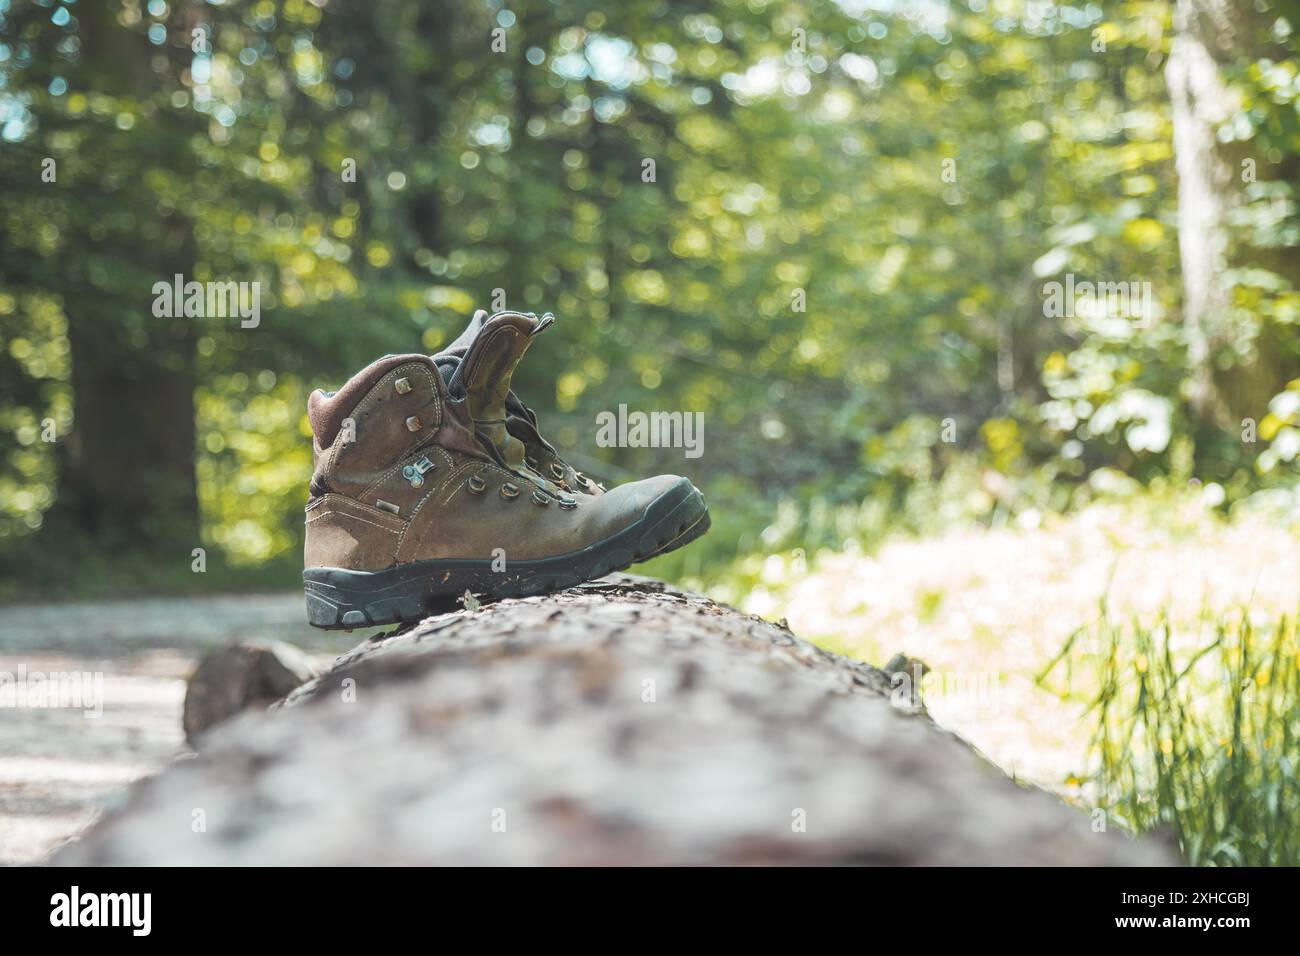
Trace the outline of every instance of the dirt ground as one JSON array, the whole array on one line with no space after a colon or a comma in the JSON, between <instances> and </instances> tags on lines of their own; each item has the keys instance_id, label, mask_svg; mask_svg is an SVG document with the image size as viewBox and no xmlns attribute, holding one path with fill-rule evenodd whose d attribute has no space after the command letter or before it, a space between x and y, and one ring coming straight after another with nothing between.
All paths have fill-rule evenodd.
<instances>
[{"instance_id":1,"label":"dirt ground","mask_svg":"<svg viewBox=\"0 0 1300 956\"><path fill-rule=\"evenodd\" d=\"M361 634L325 634L305 626L301 594L282 595L118 601L55 605L15 605L0 607L0 865L40 864L55 848L90 824L104 807L123 796L128 785L187 752L181 722L186 680L202 655L239 639L286 640L328 661L361 639ZM54 678L60 674L81 674L76 680Z\"/></svg>"}]
</instances>

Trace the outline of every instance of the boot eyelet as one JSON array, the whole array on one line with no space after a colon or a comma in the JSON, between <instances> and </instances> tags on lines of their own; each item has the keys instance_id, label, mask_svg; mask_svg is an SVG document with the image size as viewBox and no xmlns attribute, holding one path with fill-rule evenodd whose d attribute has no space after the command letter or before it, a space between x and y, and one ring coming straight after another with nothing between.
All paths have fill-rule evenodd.
<instances>
[{"instance_id":1,"label":"boot eyelet","mask_svg":"<svg viewBox=\"0 0 1300 956\"><path fill-rule=\"evenodd\" d=\"M408 430L412 432L418 432L422 427L422 422L418 416L411 416L405 419L405 425Z\"/></svg>"},{"instance_id":2,"label":"boot eyelet","mask_svg":"<svg viewBox=\"0 0 1300 956\"><path fill-rule=\"evenodd\" d=\"M550 472L557 481L563 480L565 476L564 470L556 463L552 463L550 467Z\"/></svg>"},{"instance_id":3,"label":"boot eyelet","mask_svg":"<svg viewBox=\"0 0 1300 956\"><path fill-rule=\"evenodd\" d=\"M506 482L501 485L500 492L501 497L508 499L516 498L519 494L520 490L518 486L511 482Z\"/></svg>"},{"instance_id":4,"label":"boot eyelet","mask_svg":"<svg viewBox=\"0 0 1300 956\"><path fill-rule=\"evenodd\" d=\"M412 391L412 387L408 379L404 377L396 379L394 383L395 391L400 395L406 394Z\"/></svg>"},{"instance_id":5,"label":"boot eyelet","mask_svg":"<svg viewBox=\"0 0 1300 956\"><path fill-rule=\"evenodd\" d=\"M572 510L576 508L578 503L576 499L569 497L563 497L559 499L559 507L563 510Z\"/></svg>"},{"instance_id":6,"label":"boot eyelet","mask_svg":"<svg viewBox=\"0 0 1300 956\"><path fill-rule=\"evenodd\" d=\"M531 497L533 502L538 505L544 507L548 506L551 500L549 497L539 490L534 490Z\"/></svg>"},{"instance_id":7,"label":"boot eyelet","mask_svg":"<svg viewBox=\"0 0 1300 956\"><path fill-rule=\"evenodd\" d=\"M468 489L471 493L478 494L483 492L486 487L486 482L481 478L476 475L472 475L467 480L466 484Z\"/></svg>"},{"instance_id":8,"label":"boot eyelet","mask_svg":"<svg viewBox=\"0 0 1300 956\"><path fill-rule=\"evenodd\" d=\"M435 468L434 462L425 456L414 463L404 466L402 470L403 477L410 483L413 488L420 488L424 483L424 474Z\"/></svg>"}]
</instances>

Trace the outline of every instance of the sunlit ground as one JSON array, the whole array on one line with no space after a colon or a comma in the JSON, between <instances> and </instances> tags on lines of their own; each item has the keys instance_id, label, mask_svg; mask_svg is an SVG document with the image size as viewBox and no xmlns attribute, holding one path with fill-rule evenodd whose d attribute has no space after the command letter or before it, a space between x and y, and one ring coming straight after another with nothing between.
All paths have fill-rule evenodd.
<instances>
[{"instance_id":1,"label":"sunlit ground","mask_svg":"<svg viewBox=\"0 0 1300 956\"><path fill-rule=\"evenodd\" d=\"M892 539L871 556L860 553L820 554L806 564L797 556L771 556L764 565L762 585L744 602L746 609L771 619L786 617L795 633L834 650L880 665L898 651L926 662L935 671L925 678L926 701L937 722L965 737L1010 774L1082 800L1076 776L1089 769L1089 728L1080 699L1094 694L1097 670L1087 664L1087 641L1068 655L1076 665L1069 700L1062 698L1063 671L1056 671L1052 692L1034 682L1075 630L1097 623L1103 599L1112 620L1152 626L1163 610L1171 616L1177 643L1200 646L1209 636L1206 618L1248 607L1252 619L1275 621L1300 609L1300 538L1275 514L1253 513L1226 521L1215 516L1204 496L1193 495L1161 508L1149 502L1093 506L1072 517L1043 519L1038 527L962 530L923 540Z\"/></svg>"}]
</instances>

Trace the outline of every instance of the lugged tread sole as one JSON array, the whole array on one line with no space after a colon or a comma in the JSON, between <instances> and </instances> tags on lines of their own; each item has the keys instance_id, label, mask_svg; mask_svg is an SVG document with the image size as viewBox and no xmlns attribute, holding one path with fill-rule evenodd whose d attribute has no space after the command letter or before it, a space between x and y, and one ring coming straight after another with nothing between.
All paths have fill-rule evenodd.
<instances>
[{"instance_id":1,"label":"lugged tread sole","mask_svg":"<svg viewBox=\"0 0 1300 956\"><path fill-rule=\"evenodd\" d=\"M639 520L601 542L564 555L508 563L505 571L493 571L491 560L467 559L421 561L373 572L321 567L304 570L304 587L309 623L323 629L346 629L397 624L422 619L436 603L453 601L467 591L486 600L530 596L568 588L606 575L676 549L703 535L711 525L704 496L687 480L654 500Z\"/></svg>"}]
</instances>

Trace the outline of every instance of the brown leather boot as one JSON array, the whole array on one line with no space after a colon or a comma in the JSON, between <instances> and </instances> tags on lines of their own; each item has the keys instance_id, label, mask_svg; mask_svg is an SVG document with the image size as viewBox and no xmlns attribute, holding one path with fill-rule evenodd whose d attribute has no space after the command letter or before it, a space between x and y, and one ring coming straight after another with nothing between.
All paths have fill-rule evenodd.
<instances>
[{"instance_id":1,"label":"brown leather boot","mask_svg":"<svg viewBox=\"0 0 1300 956\"><path fill-rule=\"evenodd\" d=\"M304 584L310 623L325 628L351 628L419 619L431 605L469 592L491 599L563 588L622 569L707 526L707 509L702 494L685 478L667 475L621 485L599 496L571 494L528 467L523 442L509 435L504 411L512 373L532 337L549 323L533 316L503 312L471 345L454 368L444 363L445 381L434 358L422 355L389 355L365 368L335 393L314 392L308 401L316 464L307 511Z\"/></svg>"}]
</instances>

